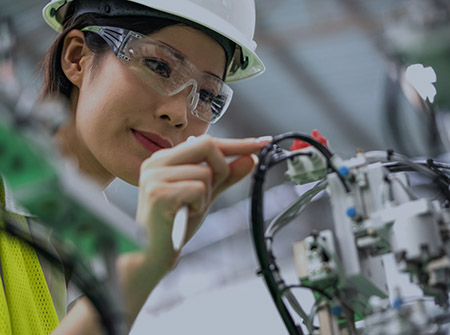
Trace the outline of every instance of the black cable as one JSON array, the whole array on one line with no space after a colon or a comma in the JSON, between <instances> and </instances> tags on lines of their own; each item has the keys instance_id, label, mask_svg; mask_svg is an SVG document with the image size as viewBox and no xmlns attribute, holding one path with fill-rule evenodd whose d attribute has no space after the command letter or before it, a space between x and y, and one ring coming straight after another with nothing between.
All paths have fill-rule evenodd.
<instances>
[{"instance_id":1,"label":"black cable","mask_svg":"<svg viewBox=\"0 0 450 335\"><path fill-rule=\"evenodd\" d=\"M449 191L450 183L450 178L438 168L433 159L428 159L427 162L427 166L437 175L436 182L438 185L441 191L444 195L446 197L447 201L450 201L450 189Z\"/></svg>"},{"instance_id":2,"label":"black cable","mask_svg":"<svg viewBox=\"0 0 450 335\"><path fill-rule=\"evenodd\" d=\"M329 167L336 173L345 189L347 193L351 191L343 177L338 173L332 163L333 153L325 146L311 137L300 133L291 132L283 134L274 137L272 142L265 146L261 151L259 155L259 162L256 168L253 176L251 217L252 219L252 233L255 249L260 265L260 269L259 273L263 276L269 291L282 319L286 326L290 335L303 335L302 328L296 325L283 301L278 298L279 286L272 272L277 269L275 261L268 251L264 231L263 204L263 185L267 171L272 166L292 157L296 154L290 155L280 149L277 145L280 142L287 139L299 139L315 147L325 158Z\"/></svg>"},{"instance_id":3,"label":"black cable","mask_svg":"<svg viewBox=\"0 0 450 335\"><path fill-rule=\"evenodd\" d=\"M450 164L442 162L440 162L433 160L433 163L436 168L447 170L450 170Z\"/></svg>"},{"instance_id":4,"label":"black cable","mask_svg":"<svg viewBox=\"0 0 450 335\"><path fill-rule=\"evenodd\" d=\"M426 163L429 168L434 172L443 180L448 184L450 184L450 180L449 176L442 172L439 168L439 167L433 159L428 159Z\"/></svg>"},{"instance_id":5,"label":"black cable","mask_svg":"<svg viewBox=\"0 0 450 335\"><path fill-rule=\"evenodd\" d=\"M312 138L311 136L295 132L290 132L279 135L273 137L273 141L268 146L276 144L284 140L289 139L296 139L301 140L309 144L318 150L324 157L327 161L328 166L332 169L332 171L336 173L342 184L346 192L349 193L350 189L343 177L340 175L332 163L332 159L334 155L326 146Z\"/></svg>"},{"instance_id":6,"label":"black cable","mask_svg":"<svg viewBox=\"0 0 450 335\"><path fill-rule=\"evenodd\" d=\"M273 140L271 144L277 144L282 141L288 139L296 139L301 140L311 145L319 150L324 156L329 162L334 155L327 147L310 136L296 132L289 132L287 133L281 134L273 137Z\"/></svg>"},{"instance_id":7,"label":"black cable","mask_svg":"<svg viewBox=\"0 0 450 335\"><path fill-rule=\"evenodd\" d=\"M58 248L58 255L54 254L45 247L46 243L35 236L32 237L20 229L13 221L4 217L4 214L2 219L6 227L0 227L1 230L27 244L53 264L59 266L63 264L64 268L71 271L71 279L78 288L82 291L95 307L99 314L101 322L108 335L120 335L116 328L116 320L123 316L115 314L111 307L113 305L104 284L95 277L81 259L74 252L68 252L62 248Z\"/></svg>"},{"instance_id":8,"label":"black cable","mask_svg":"<svg viewBox=\"0 0 450 335\"><path fill-rule=\"evenodd\" d=\"M386 162L382 163L383 167L387 168L390 172L401 172L418 171L414 169L409 165L395 161L389 161L391 162ZM443 173L442 169L443 170L449 170L449 174L450 172L450 164L448 164L441 162L437 162L433 160L433 164L436 169L439 169L439 172ZM417 160L412 160L413 163L426 167L428 167L428 165L427 161Z\"/></svg>"},{"instance_id":9,"label":"black cable","mask_svg":"<svg viewBox=\"0 0 450 335\"><path fill-rule=\"evenodd\" d=\"M450 177L445 173L441 170L450 170L450 165L445 163L435 161L431 159L424 161L418 161L410 160L410 164L407 164L399 162L393 162L383 163L383 166L387 168L391 172L404 172L413 171L418 173L423 174L421 170L416 166L426 167L435 174L433 181L438 185L440 190L449 202L450 200Z\"/></svg>"},{"instance_id":10,"label":"black cable","mask_svg":"<svg viewBox=\"0 0 450 335\"><path fill-rule=\"evenodd\" d=\"M431 172L432 172L436 175L434 179L435 182L443 183L450 186L450 176L441 170L450 170L450 165L441 162L437 162L433 160L421 161L416 161L410 160L414 165L418 165L420 166L429 168ZM395 173L400 172L416 172L422 174L420 170L414 168L412 164L408 165L397 161L387 162L381 164L391 172Z\"/></svg>"},{"instance_id":11,"label":"black cable","mask_svg":"<svg viewBox=\"0 0 450 335\"><path fill-rule=\"evenodd\" d=\"M278 164L288 159L291 159L298 156L307 156L311 157L312 155L311 153L295 152L291 152L280 148L280 152L278 152L272 156L272 159L269 164L269 168L274 165Z\"/></svg>"},{"instance_id":12,"label":"black cable","mask_svg":"<svg viewBox=\"0 0 450 335\"><path fill-rule=\"evenodd\" d=\"M277 309L290 335L302 335L304 334L301 328L295 324L286 306L282 300L277 299L278 293L278 286L272 272L274 265L268 256L264 235L263 222L263 212L262 189L266 170L266 166L264 163L266 154L268 153L272 146L266 146L262 151L260 155L262 157L254 175L254 180L252 196L252 233L255 249L260 265L260 270L259 272L263 277Z\"/></svg>"}]
</instances>

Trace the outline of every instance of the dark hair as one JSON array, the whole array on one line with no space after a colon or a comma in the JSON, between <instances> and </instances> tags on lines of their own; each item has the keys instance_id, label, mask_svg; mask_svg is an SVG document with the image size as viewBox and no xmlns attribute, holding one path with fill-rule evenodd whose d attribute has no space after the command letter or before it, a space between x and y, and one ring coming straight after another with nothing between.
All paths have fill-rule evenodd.
<instances>
[{"instance_id":1,"label":"dark hair","mask_svg":"<svg viewBox=\"0 0 450 335\"><path fill-rule=\"evenodd\" d=\"M139 32L145 35L150 34L169 26L179 24L179 22L166 19L143 17L103 17L96 14L85 14L73 20L69 19L64 24L60 33L55 41L48 51L43 61L43 66L44 76L41 97L44 98L55 95L62 96L69 98L73 85L64 74L61 65L61 58L64 39L68 32L75 29L81 29L87 26L93 25L104 26L115 26ZM94 72L96 66L99 65L105 53L111 49L101 37L94 33L88 32L84 32L87 47L94 53L93 66Z\"/></svg>"}]
</instances>

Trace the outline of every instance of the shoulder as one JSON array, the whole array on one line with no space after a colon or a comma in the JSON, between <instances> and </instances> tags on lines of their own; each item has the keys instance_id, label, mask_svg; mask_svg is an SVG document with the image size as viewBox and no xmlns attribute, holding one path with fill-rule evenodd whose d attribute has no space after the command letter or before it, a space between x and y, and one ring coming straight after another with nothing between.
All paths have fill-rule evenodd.
<instances>
[{"instance_id":1,"label":"shoulder","mask_svg":"<svg viewBox=\"0 0 450 335\"><path fill-rule=\"evenodd\" d=\"M3 206L6 211L12 213L27 217L31 217L32 216L29 211L28 211L15 201L12 193L6 182L3 178L4 177L0 176L0 193Z\"/></svg>"}]
</instances>

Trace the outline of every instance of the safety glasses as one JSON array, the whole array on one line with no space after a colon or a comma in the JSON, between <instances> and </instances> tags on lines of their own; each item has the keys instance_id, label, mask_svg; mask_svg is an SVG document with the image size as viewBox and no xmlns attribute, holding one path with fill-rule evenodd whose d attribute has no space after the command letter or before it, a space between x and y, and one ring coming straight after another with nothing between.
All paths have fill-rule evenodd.
<instances>
[{"instance_id":1,"label":"safety glasses","mask_svg":"<svg viewBox=\"0 0 450 335\"><path fill-rule=\"evenodd\" d=\"M138 77L150 87L160 94L167 96L173 96L190 87L190 91L187 97L187 107L193 115L208 123L215 123L223 116L231 101L233 93L232 89L220 79L210 74L200 71L182 54L165 44L144 35L128 30L116 27L98 26L89 26L82 29L84 31L94 32L103 38L112 49L115 55Z\"/></svg>"}]
</instances>

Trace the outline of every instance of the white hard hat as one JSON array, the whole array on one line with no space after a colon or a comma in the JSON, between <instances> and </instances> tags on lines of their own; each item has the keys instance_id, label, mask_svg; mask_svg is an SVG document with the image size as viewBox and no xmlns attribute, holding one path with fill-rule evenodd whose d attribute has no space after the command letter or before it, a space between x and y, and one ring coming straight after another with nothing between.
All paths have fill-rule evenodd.
<instances>
[{"instance_id":1,"label":"white hard hat","mask_svg":"<svg viewBox=\"0 0 450 335\"><path fill-rule=\"evenodd\" d=\"M127 0L153 9L179 17L207 28L236 43L240 48L241 53L236 52L227 71L226 82L232 82L242 80L255 76L264 72L265 68L262 62L255 52L256 44L253 39L255 27L255 5L254 0ZM76 0L52 0L43 8L43 15L45 20L51 27L57 31L61 30L64 17L59 11L67 4ZM108 6L108 0L99 1L98 2L99 6Z\"/></svg>"}]
</instances>

